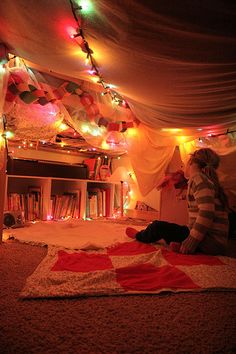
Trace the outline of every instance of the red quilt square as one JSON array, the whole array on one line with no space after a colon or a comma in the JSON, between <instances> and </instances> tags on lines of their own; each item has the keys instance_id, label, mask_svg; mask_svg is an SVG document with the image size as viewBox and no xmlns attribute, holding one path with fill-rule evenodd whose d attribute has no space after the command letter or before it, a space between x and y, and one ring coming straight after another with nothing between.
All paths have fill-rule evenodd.
<instances>
[{"instance_id":1,"label":"red quilt square","mask_svg":"<svg viewBox=\"0 0 236 354\"><path fill-rule=\"evenodd\" d=\"M151 264L142 264L133 266L116 269L116 275L117 281L125 290L130 291L154 291L165 288L170 289L195 289L200 287L193 282L190 277L180 270L172 266L167 265L160 267L156 267Z\"/></svg>"},{"instance_id":2,"label":"red quilt square","mask_svg":"<svg viewBox=\"0 0 236 354\"><path fill-rule=\"evenodd\" d=\"M77 253L68 253L62 250L58 252L58 260L51 269L53 271L61 271L84 272L88 272L92 271L112 269L113 267L112 263L110 259L107 255L101 254L100 255L96 254L88 254L79 252Z\"/></svg>"},{"instance_id":3,"label":"red quilt square","mask_svg":"<svg viewBox=\"0 0 236 354\"><path fill-rule=\"evenodd\" d=\"M202 265L212 265L212 266L225 264L220 260L220 259L215 256L204 255L202 254L189 255L178 253L173 252L165 249L162 249L162 254L163 256L168 262L169 263L173 265L185 265L189 266Z\"/></svg>"},{"instance_id":4,"label":"red quilt square","mask_svg":"<svg viewBox=\"0 0 236 354\"><path fill-rule=\"evenodd\" d=\"M128 256L144 254L154 252L157 250L154 246L147 244L142 243L134 241L135 242L128 242L122 243L112 247L108 248L107 249L107 253L112 256L119 256L121 255Z\"/></svg>"}]
</instances>

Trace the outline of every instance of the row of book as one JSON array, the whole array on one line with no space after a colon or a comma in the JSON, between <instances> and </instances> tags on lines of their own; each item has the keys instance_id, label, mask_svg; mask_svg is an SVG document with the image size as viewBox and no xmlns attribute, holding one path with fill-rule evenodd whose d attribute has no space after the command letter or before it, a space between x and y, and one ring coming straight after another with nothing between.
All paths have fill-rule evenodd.
<instances>
[{"instance_id":1,"label":"row of book","mask_svg":"<svg viewBox=\"0 0 236 354\"><path fill-rule=\"evenodd\" d=\"M37 191L33 191L24 194L14 193L9 193L7 200L7 207L8 211L21 211L24 219L28 221L41 220L43 207L42 198L42 193ZM68 192L63 194L52 195L50 199L50 207L49 214L51 219L57 220L69 217L76 218L80 218L80 189L72 192ZM107 217L111 216L111 212L110 208L111 202L111 191L110 187L104 188L97 187L99 188L91 188L87 191L86 210L86 218L90 218Z\"/></svg>"},{"instance_id":2,"label":"row of book","mask_svg":"<svg viewBox=\"0 0 236 354\"><path fill-rule=\"evenodd\" d=\"M56 220L65 218L69 217L76 218L80 218L80 190L75 191L77 192L71 192L65 193L62 195L53 195L51 196L50 205L50 214L52 219Z\"/></svg>"},{"instance_id":3,"label":"row of book","mask_svg":"<svg viewBox=\"0 0 236 354\"><path fill-rule=\"evenodd\" d=\"M8 211L21 211L22 214L25 220L32 221L41 219L42 215L42 202L41 193L35 192L31 192L29 193L21 194L15 193L11 193L8 195L7 202L7 207Z\"/></svg>"},{"instance_id":4,"label":"row of book","mask_svg":"<svg viewBox=\"0 0 236 354\"><path fill-rule=\"evenodd\" d=\"M110 213L110 207L111 189L109 188L92 188L87 191L86 212L86 217L91 219L101 217L107 217L111 216Z\"/></svg>"}]
</instances>

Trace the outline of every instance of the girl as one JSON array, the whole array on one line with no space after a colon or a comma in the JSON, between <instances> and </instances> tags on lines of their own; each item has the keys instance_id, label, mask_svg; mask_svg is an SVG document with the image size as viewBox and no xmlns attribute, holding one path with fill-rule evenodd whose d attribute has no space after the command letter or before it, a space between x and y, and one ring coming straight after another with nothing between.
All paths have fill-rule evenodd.
<instances>
[{"instance_id":1,"label":"girl","mask_svg":"<svg viewBox=\"0 0 236 354\"><path fill-rule=\"evenodd\" d=\"M167 244L179 242L179 253L192 254L199 251L207 254L216 255L225 254L227 244L229 223L228 225L228 205L227 198L219 182L216 170L219 166L220 158L214 151L208 148L203 148L196 151L191 155L186 167L185 176L189 178L187 194L189 221L189 227L163 221L154 221L144 230L138 231L132 228L127 228L126 232L129 237L135 237L139 242L150 243L164 239Z\"/></svg>"}]
</instances>

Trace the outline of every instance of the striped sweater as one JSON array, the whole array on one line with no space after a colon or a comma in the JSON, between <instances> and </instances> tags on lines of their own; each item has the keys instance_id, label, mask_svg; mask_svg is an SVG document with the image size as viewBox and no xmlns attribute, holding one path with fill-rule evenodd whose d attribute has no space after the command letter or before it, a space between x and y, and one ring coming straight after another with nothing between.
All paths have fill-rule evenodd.
<instances>
[{"instance_id":1,"label":"striped sweater","mask_svg":"<svg viewBox=\"0 0 236 354\"><path fill-rule=\"evenodd\" d=\"M187 194L189 218L189 223L190 235L199 241L199 248L206 253L212 253L217 252L216 248L219 246L224 249L227 243L229 225L228 224L228 214L225 210L216 194L216 190L213 183L202 173L198 173L191 177L188 183L188 190Z\"/></svg>"}]
</instances>

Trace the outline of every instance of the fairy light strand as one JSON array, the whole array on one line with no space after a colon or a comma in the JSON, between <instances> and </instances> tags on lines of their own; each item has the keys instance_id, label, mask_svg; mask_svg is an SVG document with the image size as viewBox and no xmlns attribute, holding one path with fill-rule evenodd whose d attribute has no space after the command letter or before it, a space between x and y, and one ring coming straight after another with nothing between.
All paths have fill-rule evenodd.
<instances>
[{"instance_id":1,"label":"fairy light strand","mask_svg":"<svg viewBox=\"0 0 236 354\"><path fill-rule=\"evenodd\" d=\"M71 8L73 15L74 18L78 26L77 31L73 36L72 34L72 38L80 37L82 38L82 42L80 46L80 47L83 45L82 51L86 50L86 58L90 63L91 66L90 73L98 77L97 83L101 84L104 90L106 90L101 94L103 95L107 94L111 97L112 101L113 102L126 108L130 108L128 104L125 100L121 98L119 94L113 90L112 90L110 85L106 83L101 74L97 66L94 58L92 54L93 54L93 50L90 48L89 44L86 39L82 28L82 21L83 17L80 13L80 17L77 16L77 11L82 11L83 7L79 5L75 7L73 1L74 0L69 0L70 2Z\"/></svg>"}]
</instances>

